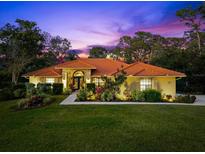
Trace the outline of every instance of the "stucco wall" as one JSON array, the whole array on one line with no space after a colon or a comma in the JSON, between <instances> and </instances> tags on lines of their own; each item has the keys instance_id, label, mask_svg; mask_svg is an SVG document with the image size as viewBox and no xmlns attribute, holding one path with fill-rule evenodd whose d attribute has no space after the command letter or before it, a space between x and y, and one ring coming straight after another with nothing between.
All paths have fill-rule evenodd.
<instances>
[{"instance_id":1,"label":"stucco wall","mask_svg":"<svg viewBox=\"0 0 205 154\"><path fill-rule=\"evenodd\" d=\"M30 76L29 78L29 82L34 84L37 85L39 83L46 83L46 77L31 76ZM60 77L47 77L50 78L54 78L54 83L62 83L62 78Z\"/></svg>"},{"instance_id":2,"label":"stucco wall","mask_svg":"<svg viewBox=\"0 0 205 154\"><path fill-rule=\"evenodd\" d=\"M174 77L157 77L153 79L154 83L154 87L153 88L161 91L162 95L170 95L175 96L176 94L176 78Z\"/></svg>"},{"instance_id":3,"label":"stucco wall","mask_svg":"<svg viewBox=\"0 0 205 154\"><path fill-rule=\"evenodd\" d=\"M176 78L174 77L150 77L148 78L152 79L152 89L155 89L161 91L162 95L170 95L175 96L176 94ZM120 93L116 96L120 99L126 99L126 93L130 93L131 91L136 89L139 90L140 90L140 79L144 78L142 77L140 77L128 76L125 82L125 83L120 86Z\"/></svg>"},{"instance_id":4,"label":"stucco wall","mask_svg":"<svg viewBox=\"0 0 205 154\"><path fill-rule=\"evenodd\" d=\"M84 74L84 82L89 83L91 82L91 70L81 69L78 70L74 69L63 69L63 72L61 72L65 74L65 79L64 77L62 81L64 85L64 88L68 87L71 82L72 84L72 80L73 74L77 71L82 71Z\"/></svg>"},{"instance_id":5,"label":"stucco wall","mask_svg":"<svg viewBox=\"0 0 205 154\"><path fill-rule=\"evenodd\" d=\"M40 84L40 78L39 77L31 76L29 78L29 82L35 84L36 86L39 82Z\"/></svg>"},{"instance_id":6,"label":"stucco wall","mask_svg":"<svg viewBox=\"0 0 205 154\"><path fill-rule=\"evenodd\" d=\"M170 95L175 96L176 94L176 78L174 77L150 77L152 80L152 88L161 91L162 95ZM140 90L140 79L143 77L139 78L141 77L128 76L126 80L120 87L120 92L118 96L121 99L126 99L126 92L130 92L135 89ZM78 70L65 69L64 68L63 73L65 73L65 78L55 78L55 83L62 83L64 84L64 88L68 87L71 82L72 84L72 81L73 73ZM29 82L37 85L39 83L44 83L46 82L46 78L44 77L40 77L30 76L29 78ZM80 70L84 72L84 82L86 83L90 83L91 81L91 71L89 70Z\"/></svg>"}]
</instances>

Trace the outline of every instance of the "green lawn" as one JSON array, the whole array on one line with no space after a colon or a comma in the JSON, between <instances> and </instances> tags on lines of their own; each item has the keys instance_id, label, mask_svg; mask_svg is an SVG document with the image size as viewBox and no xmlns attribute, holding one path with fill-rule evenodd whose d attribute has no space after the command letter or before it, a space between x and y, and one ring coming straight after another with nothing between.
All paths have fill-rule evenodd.
<instances>
[{"instance_id":1,"label":"green lawn","mask_svg":"<svg viewBox=\"0 0 205 154\"><path fill-rule=\"evenodd\" d=\"M17 102L15 101L0 102L0 151L205 151L205 107L189 106L134 105L104 106L96 105L88 106L84 105L78 106L59 106L57 102L63 99L63 96L58 96L58 100L53 104L43 108L21 111L14 111L10 108Z\"/></svg>"}]
</instances>

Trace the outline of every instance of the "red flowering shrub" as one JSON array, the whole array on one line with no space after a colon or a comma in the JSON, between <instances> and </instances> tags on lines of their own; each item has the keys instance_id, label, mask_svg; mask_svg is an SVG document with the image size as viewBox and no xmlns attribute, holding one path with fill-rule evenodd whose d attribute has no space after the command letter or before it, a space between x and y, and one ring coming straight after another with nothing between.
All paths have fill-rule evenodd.
<instances>
[{"instance_id":1,"label":"red flowering shrub","mask_svg":"<svg viewBox=\"0 0 205 154\"><path fill-rule=\"evenodd\" d=\"M95 91L96 95L96 98L99 100L101 98L101 94L104 92L104 88L102 87L96 87Z\"/></svg>"}]
</instances>

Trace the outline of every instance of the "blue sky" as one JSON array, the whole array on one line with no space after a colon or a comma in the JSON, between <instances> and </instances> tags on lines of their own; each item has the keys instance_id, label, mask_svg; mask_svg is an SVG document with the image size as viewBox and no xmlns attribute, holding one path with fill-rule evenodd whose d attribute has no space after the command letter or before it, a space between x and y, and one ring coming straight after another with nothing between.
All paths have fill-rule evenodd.
<instances>
[{"instance_id":1,"label":"blue sky","mask_svg":"<svg viewBox=\"0 0 205 154\"><path fill-rule=\"evenodd\" d=\"M4 26L7 22L14 23L15 19L17 18L35 21L42 30L50 33L53 35L59 35L67 38L71 41L73 49L84 49L91 45L115 45L119 38L124 35L133 35L135 32L140 30L147 31L165 36L172 36L181 37L186 27L181 23L175 15L176 11L182 8L189 6L196 7L202 2L141 2L104 2L0 2L0 26Z\"/></svg>"}]
</instances>

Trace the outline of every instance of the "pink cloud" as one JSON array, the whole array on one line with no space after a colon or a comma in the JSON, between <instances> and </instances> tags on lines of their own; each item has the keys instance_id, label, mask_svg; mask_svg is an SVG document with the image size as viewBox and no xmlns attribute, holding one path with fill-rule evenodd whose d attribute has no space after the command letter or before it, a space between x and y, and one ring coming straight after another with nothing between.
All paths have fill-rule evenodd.
<instances>
[{"instance_id":1,"label":"pink cloud","mask_svg":"<svg viewBox=\"0 0 205 154\"><path fill-rule=\"evenodd\" d=\"M89 54L88 56L88 53L81 53L77 55L81 58L88 58Z\"/></svg>"},{"instance_id":2,"label":"pink cloud","mask_svg":"<svg viewBox=\"0 0 205 154\"><path fill-rule=\"evenodd\" d=\"M139 31L143 31L150 32L152 33L161 35L167 37L182 37L184 33L184 31L188 30L188 29L184 24L177 20L178 21L174 20L176 21L171 21L164 23L164 24L153 27L145 28L140 28Z\"/></svg>"}]
</instances>

